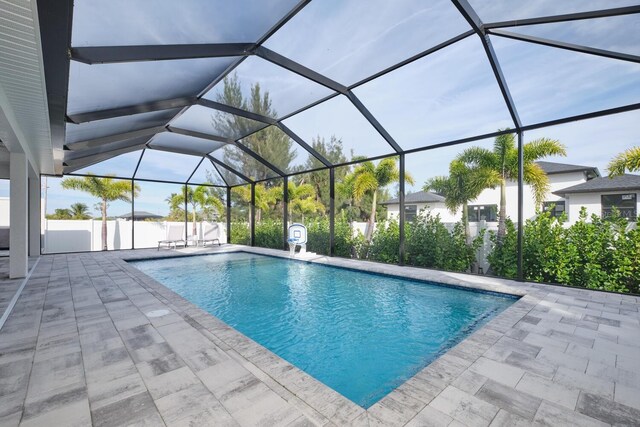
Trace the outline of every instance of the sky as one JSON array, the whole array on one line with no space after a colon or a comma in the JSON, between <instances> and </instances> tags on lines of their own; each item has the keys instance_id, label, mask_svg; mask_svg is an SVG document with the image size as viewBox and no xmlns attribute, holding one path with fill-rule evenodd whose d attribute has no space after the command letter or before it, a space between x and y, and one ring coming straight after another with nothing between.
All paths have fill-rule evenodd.
<instances>
[{"instance_id":1,"label":"sky","mask_svg":"<svg viewBox=\"0 0 640 427\"><path fill-rule=\"evenodd\" d=\"M469 29L468 25L448 0L425 2L407 0L341 1L313 1L265 43L265 46L347 86ZM514 126L478 36L471 37L355 88L354 93L403 149L411 149L486 133ZM603 58L491 36L491 41L518 112L524 125L640 102L640 64ZM189 0L195 5L210 4L196 16L186 6L180 14L172 13L170 0L157 1L151 9L148 1L132 2L121 1L102 10L87 1L75 1L73 40L75 46L116 44L232 42L253 40L291 7L292 0L272 2L267 10L258 0L204 2ZM131 99L166 99L179 94L221 70L229 62L218 58L207 60L186 60L88 66L72 62L69 109L80 111L86 108L113 108L131 103ZM640 141L637 130L639 111L526 132L525 142L541 137L555 138L567 147L567 157L546 160L597 167L604 176L609 159ZM341 138L346 151L359 155L391 154L391 148L345 97L339 96L288 119L283 122L307 142L316 136ZM524 27L510 31L640 55L640 16L629 16ZM269 94L279 117L331 93L325 88L256 57L250 57L235 70L246 97L252 84L259 83ZM470 2L486 22L636 4L629 0L554 1L524 2L474 0ZM490 148L493 141L481 141L407 156L407 169L417 183L407 189L417 191L429 177L446 174L450 160L465 147L479 145ZM158 159L142 163L140 171L148 178L177 179L176 172L195 168L192 156L153 155ZM135 209L163 211L169 187L148 185ZM68 206L70 199L52 178L49 183L47 211ZM135 168L138 155L129 153L108 164L119 175ZM73 198L92 206L94 202L88 197L73 194ZM214 100L220 89L217 85L204 96ZM169 18L185 25L165 25ZM103 26L116 22L117 31ZM120 207L114 204L112 214L119 214ZM190 124L185 116L182 126Z\"/></svg>"}]
</instances>

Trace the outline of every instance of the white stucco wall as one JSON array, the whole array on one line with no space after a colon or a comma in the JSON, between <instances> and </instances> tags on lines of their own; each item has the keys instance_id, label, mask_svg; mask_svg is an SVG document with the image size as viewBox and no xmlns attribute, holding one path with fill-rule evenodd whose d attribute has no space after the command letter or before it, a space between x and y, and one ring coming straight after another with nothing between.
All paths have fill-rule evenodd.
<instances>
[{"instance_id":1,"label":"white stucco wall","mask_svg":"<svg viewBox=\"0 0 640 427\"><path fill-rule=\"evenodd\" d=\"M410 203L410 202L405 205L416 205L418 214L424 209L428 210L432 215L440 215L441 221L444 222L457 222L460 218L460 213L453 214L445 207L444 203L438 203L438 202L426 204L427 203ZM397 219L399 214L399 205L395 204L396 205L388 205L387 218L390 219Z\"/></svg>"},{"instance_id":2,"label":"white stucco wall","mask_svg":"<svg viewBox=\"0 0 640 427\"><path fill-rule=\"evenodd\" d=\"M636 201L638 202L640 198L640 192L636 191L606 191L608 192L567 194L567 198L568 202L567 213L569 217L569 223L573 224L579 219L579 215L582 205L587 209L587 215L590 216L594 214L598 216L602 216L601 196L604 194L636 194ZM637 203L636 210L640 213L640 203Z\"/></svg>"},{"instance_id":3,"label":"white stucco wall","mask_svg":"<svg viewBox=\"0 0 640 427\"><path fill-rule=\"evenodd\" d=\"M549 175L550 189L544 201L554 201L563 200L562 197L553 194L553 192L576 185L580 184L586 181L586 177L584 172L573 172L571 173L555 174ZM507 216L516 221L518 213L517 211L518 205L518 191L516 182L508 182L506 190L507 208ZM500 188L484 190L477 199L469 203L471 205L477 205L492 204L499 205L500 197ZM532 191L530 186L525 184L524 189L524 194L523 215L525 220L533 218L536 212L536 207Z\"/></svg>"}]
</instances>

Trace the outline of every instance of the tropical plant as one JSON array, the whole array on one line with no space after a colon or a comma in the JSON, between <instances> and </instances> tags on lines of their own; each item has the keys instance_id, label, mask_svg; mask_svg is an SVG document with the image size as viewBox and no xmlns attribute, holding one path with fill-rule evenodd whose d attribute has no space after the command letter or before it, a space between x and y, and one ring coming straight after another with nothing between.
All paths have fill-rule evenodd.
<instances>
[{"instance_id":1,"label":"tropical plant","mask_svg":"<svg viewBox=\"0 0 640 427\"><path fill-rule=\"evenodd\" d=\"M288 203L289 215L293 221L294 219L294 214L299 214L301 220L304 224L305 215L308 215L324 211L324 206L321 202L317 200L317 195L313 185L306 183L295 184L294 182L288 182Z\"/></svg>"},{"instance_id":2,"label":"tropical plant","mask_svg":"<svg viewBox=\"0 0 640 427\"><path fill-rule=\"evenodd\" d=\"M611 178L622 175L626 172L640 171L640 146L636 147L633 147L619 154L610 161L607 168L609 173L609 177Z\"/></svg>"},{"instance_id":3,"label":"tropical plant","mask_svg":"<svg viewBox=\"0 0 640 427\"><path fill-rule=\"evenodd\" d=\"M72 219L80 220L84 220L92 218L91 217L88 213L88 207L86 204L82 203L75 203L70 206L70 211Z\"/></svg>"},{"instance_id":4,"label":"tropical plant","mask_svg":"<svg viewBox=\"0 0 640 427\"><path fill-rule=\"evenodd\" d=\"M100 207L102 219L102 231L101 235L102 241L102 250L107 250L107 210L109 202L120 200L120 201L131 202L131 194L133 189L134 196L136 198L141 188L136 184L132 187L131 182L122 180L118 180L111 177L100 178L92 175L88 175L81 178L71 177L63 179L61 183L62 188L82 191L90 194L100 200Z\"/></svg>"},{"instance_id":5,"label":"tropical plant","mask_svg":"<svg viewBox=\"0 0 640 427\"><path fill-rule=\"evenodd\" d=\"M262 184L255 184L255 202L256 214L255 212L256 222L260 222L262 219L263 212L268 212L273 209L273 208L282 197L282 186L267 187ZM251 203L251 185L234 187L234 191L241 199L244 203Z\"/></svg>"},{"instance_id":6,"label":"tropical plant","mask_svg":"<svg viewBox=\"0 0 640 427\"><path fill-rule=\"evenodd\" d=\"M201 216L203 220L212 221L219 217L224 211L225 207L222 201L213 187L203 186L198 186L194 191L194 199L201 208Z\"/></svg>"},{"instance_id":7,"label":"tropical plant","mask_svg":"<svg viewBox=\"0 0 640 427\"><path fill-rule=\"evenodd\" d=\"M371 161L365 161L361 163L354 169L353 173L347 176L344 183L351 193L356 201L360 200L366 195L372 195L370 213L365 238L370 242L372 237L376 219L377 197L378 192L394 182L399 182L399 171L396 158L385 158L379 162L377 166ZM409 174L405 174L405 181L413 185L413 179Z\"/></svg>"},{"instance_id":8,"label":"tropical plant","mask_svg":"<svg viewBox=\"0 0 640 427\"><path fill-rule=\"evenodd\" d=\"M479 167L471 168L459 160L455 159L450 163L449 170L449 176L440 176L432 178L426 182L422 189L425 191L433 191L445 197L445 205L450 212L455 214L460 207L462 207L462 220L465 236L469 242L470 234L468 216L468 203L478 197L484 189L496 184L498 179L497 174L491 169Z\"/></svg>"},{"instance_id":9,"label":"tropical plant","mask_svg":"<svg viewBox=\"0 0 640 427\"><path fill-rule=\"evenodd\" d=\"M191 205L192 221L192 234L194 237L197 233L197 220L199 212L202 217L211 218L213 214L223 212L224 206L220 199L212 192L210 187L201 185L194 188L193 186L186 186L181 193L173 193L169 196L168 201L172 212L183 212L182 208L185 203Z\"/></svg>"},{"instance_id":10,"label":"tropical plant","mask_svg":"<svg viewBox=\"0 0 640 427\"><path fill-rule=\"evenodd\" d=\"M493 150L480 147L472 147L465 150L458 156L458 160L479 171L491 170L495 175L496 180L500 188L500 201L497 238L497 244L501 243L506 233L506 191L507 181L516 181L518 177L518 151L516 146L514 134L504 134L495 138ZM543 169L535 162L548 156L566 156L565 147L557 140L542 137L524 144L523 149L523 162L524 182L531 186L536 204L541 205L549 189L549 180ZM496 187L496 181L491 181L490 187ZM480 175L478 179L483 180L486 178Z\"/></svg>"},{"instance_id":11,"label":"tropical plant","mask_svg":"<svg viewBox=\"0 0 640 427\"><path fill-rule=\"evenodd\" d=\"M59 208L55 209L53 214L47 214L46 217L47 219L56 220L68 220L72 219L72 214L69 208Z\"/></svg>"}]
</instances>

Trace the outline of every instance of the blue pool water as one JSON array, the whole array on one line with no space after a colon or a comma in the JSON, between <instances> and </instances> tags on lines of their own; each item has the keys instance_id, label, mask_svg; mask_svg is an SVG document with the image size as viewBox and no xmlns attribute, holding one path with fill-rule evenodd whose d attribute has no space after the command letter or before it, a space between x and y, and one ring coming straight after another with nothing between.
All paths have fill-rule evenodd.
<instances>
[{"instance_id":1,"label":"blue pool water","mask_svg":"<svg viewBox=\"0 0 640 427\"><path fill-rule=\"evenodd\" d=\"M368 273L240 252L233 253L131 262L137 268L356 403L367 408L412 376L449 348L517 300L510 296L478 292Z\"/></svg>"}]
</instances>

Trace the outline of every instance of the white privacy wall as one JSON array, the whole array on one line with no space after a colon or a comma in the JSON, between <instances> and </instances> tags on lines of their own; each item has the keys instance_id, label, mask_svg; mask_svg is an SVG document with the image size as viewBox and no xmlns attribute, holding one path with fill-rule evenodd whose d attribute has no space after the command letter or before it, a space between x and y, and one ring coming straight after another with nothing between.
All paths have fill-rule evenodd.
<instances>
[{"instance_id":1,"label":"white privacy wall","mask_svg":"<svg viewBox=\"0 0 640 427\"><path fill-rule=\"evenodd\" d=\"M102 220L50 220L46 219L44 224L43 253L77 252L86 251L102 251L102 243L101 238ZM173 225L184 227L184 222L159 222L135 221L135 244L136 248L158 247L158 241L166 239L168 226ZM108 220L107 225L107 246L109 250L132 249L132 222L124 220ZM221 243L226 242L226 224L218 222ZM202 238L202 223L198 223L198 236ZM192 226L189 222L188 233L191 236Z\"/></svg>"}]
</instances>

